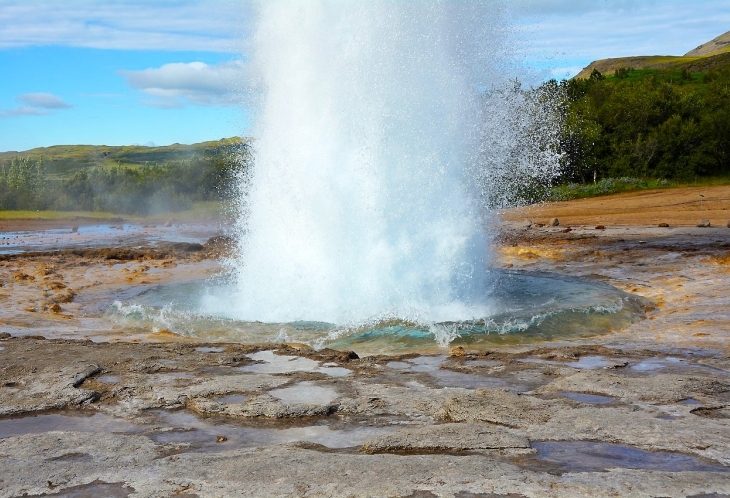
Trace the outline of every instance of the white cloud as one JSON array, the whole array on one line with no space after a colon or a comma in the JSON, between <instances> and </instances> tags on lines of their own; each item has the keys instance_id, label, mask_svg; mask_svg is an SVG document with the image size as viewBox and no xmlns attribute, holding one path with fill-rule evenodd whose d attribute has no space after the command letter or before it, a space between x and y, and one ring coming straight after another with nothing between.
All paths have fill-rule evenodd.
<instances>
[{"instance_id":1,"label":"white cloud","mask_svg":"<svg viewBox=\"0 0 730 498\"><path fill-rule=\"evenodd\" d=\"M27 93L19 96L15 99L34 108L53 109L65 109L73 107L62 100L60 97L47 93Z\"/></svg>"},{"instance_id":2,"label":"white cloud","mask_svg":"<svg viewBox=\"0 0 730 498\"><path fill-rule=\"evenodd\" d=\"M68 109L72 107L59 97L48 93L30 93L17 96L15 100L24 105L5 110L0 110L0 118L4 119L25 116L42 116L50 114L53 110Z\"/></svg>"},{"instance_id":3,"label":"white cloud","mask_svg":"<svg viewBox=\"0 0 730 498\"><path fill-rule=\"evenodd\" d=\"M0 118L9 118L25 116L41 116L45 115L50 114L50 111L33 107L27 106L22 106L7 110L0 110Z\"/></svg>"},{"instance_id":4,"label":"white cloud","mask_svg":"<svg viewBox=\"0 0 730 498\"><path fill-rule=\"evenodd\" d=\"M140 101L145 105L168 109L182 107L187 104L202 106L226 106L240 104L240 89L244 78L244 64L240 62L233 62L214 65L209 65L202 62L191 63L176 63L166 64L158 68L151 68L139 71L118 71L120 75L126 79L128 85L143 92L149 98Z\"/></svg>"},{"instance_id":5,"label":"white cloud","mask_svg":"<svg viewBox=\"0 0 730 498\"><path fill-rule=\"evenodd\" d=\"M247 15L240 1L228 0L212 2L208 0L37 0L0 0L0 48L53 45L108 49L171 50L192 50L222 52L234 52L240 49L237 42Z\"/></svg>"}]
</instances>

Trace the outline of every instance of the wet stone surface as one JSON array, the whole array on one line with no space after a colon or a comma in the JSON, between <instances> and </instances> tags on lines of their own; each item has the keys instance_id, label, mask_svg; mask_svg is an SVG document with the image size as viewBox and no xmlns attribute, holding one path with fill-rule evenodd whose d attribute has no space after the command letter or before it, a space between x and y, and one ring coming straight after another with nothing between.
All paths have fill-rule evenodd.
<instances>
[{"instance_id":1,"label":"wet stone surface","mask_svg":"<svg viewBox=\"0 0 730 498\"><path fill-rule=\"evenodd\" d=\"M561 272L605 281L651 302L645 319L622 332L567 342L505 342L507 347L472 349L467 345L452 358L445 353L358 357L342 351L313 351L305 345L208 343L161 332L109 329L84 310L102 309L125 281L133 293L143 285L206 278L219 266L206 260L158 259L150 252L101 251L99 257L131 257L102 263L72 254L0 261L3 328L0 339L0 496L237 496L243 488L249 496L435 496L439 497L730 496L730 358L727 354L730 320L727 310L729 246L691 236L661 236L640 245L628 236L587 239L578 228L569 234L525 231L505 236L497 264L533 271ZM125 341L100 343L56 339L52 337L78 337L78 330L95 339ZM60 314L47 311L50 302L61 306ZM16 336L48 335L46 339Z\"/></svg>"},{"instance_id":2,"label":"wet stone surface","mask_svg":"<svg viewBox=\"0 0 730 498\"><path fill-rule=\"evenodd\" d=\"M306 482L313 496L407 496L415 492L446 496L477 496L484 494L538 496L581 496L609 488L616 495L639 489L639 496L677 496L681 493L729 492L730 436L726 406L730 405L730 381L725 373L698 361L721 364L722 356L685 356L670 368L639 372L628 367L667 357L648 351L632 351L590 346L542 347L518 351L465 352L462 357L405 355L363 357L330 350L315 351L302 346L180 343L155 344L107 343L10 337L3 339L0 357L0 467L0 496L59 493L132 493L139 497L193 493L199 496L234 495L244 485L254 497L271 495L261 483L278 482L283 496L297 496L296 482ZM334 485L328 475L350 476ZM346 376L329 375L333 368L348 371ZM211 472L223 477L212 483Z\"/></svg>"}]
</instances>

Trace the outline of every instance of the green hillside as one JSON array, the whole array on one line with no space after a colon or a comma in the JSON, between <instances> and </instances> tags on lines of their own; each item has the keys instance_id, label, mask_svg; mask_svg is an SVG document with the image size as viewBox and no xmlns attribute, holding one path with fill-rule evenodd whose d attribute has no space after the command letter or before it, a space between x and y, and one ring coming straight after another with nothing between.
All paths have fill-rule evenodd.
<instances>
[{"instance_id":1,"label":"green hillside","mask_svg":"<svg viewBox=\"0 0 730 498\"><path fill-rule=\"evenodd\" d=\"M163 147L125 146L58 146L33 149L28 151L0 153L0 210L31 210L92 211L143 215L190 209L194 203L226 200L235 195L235 179L248 167L250 160L250 143L249 139L231 138L190 145L177 144Z\"/></svg>"},{"instance_id":2,"label":"green hillside","mask_svg":"<svg viewBox=\"0 0 730 498\"><path fill-rule=\"evenodd\" d=\"M589 78L592 72L596 70L603 74L608 75L621 68L646 69L662 69L685 70L692 72L703 72L719 69L730 66L730 31L691 51L683 56L669 56L665 55L645 56L638 56L602 59L593 62L583 69L575 78L584 79Z\"/></svg>"},{"instance_id":3,"label":"green hillside","mask_svg":"<svg viewBox=\"0 0 730 498\"><path fill-rule=\"evenodd\" d=\"M42 159L45 173L53 178L66 178L79 169L95 167L132 166L169 163L177 161L184 161L196 158L215 157L219 156L248 143L248 139L235 137L214 141L209 141L190 145L178 144L157 147L137 146L62 145L37 148L20 152L14 151L0 152L0 165L9 163L12 158L31 158L35 160Z\"/></svg>"}]
</instances>

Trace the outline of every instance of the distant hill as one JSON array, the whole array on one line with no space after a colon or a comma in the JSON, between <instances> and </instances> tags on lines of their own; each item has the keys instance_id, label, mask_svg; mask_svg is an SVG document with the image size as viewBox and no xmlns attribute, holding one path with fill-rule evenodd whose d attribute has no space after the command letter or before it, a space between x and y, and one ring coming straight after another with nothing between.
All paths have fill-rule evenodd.
<instances>
[{"instance_id":1,"label":"distant hill","mask_svg":"<svg viewBox=\"0 0 730 498\"><path fill-rule=\"evenodd\" d=\"M160 164L199 158L216 156L233 152L249 141L235 137L214 141L210 141L188 145L180 144L175 144L168 146L127 146L63 145L37 148L20 152L14 151L0 152L0 165L18 157L42 158L45 170L51 177L61 178L69 176L76 170L96 166L130 166L150 164Z\"/></svg>"},{"instance_id":2,"label":"distant hill","mask_svg":"<svg viewBox=\"0 0 730 498\"><path fill-rule=\"evenodd\" d=\"M620 68L647 69L685 69L692 72L703 72L713 69L717 69L730 66L730 30L714 39L692 50L683 56L637 56L605 59L594 61L577 74L575 78L587 79L594 69L603 74L611 74Z\"/></svg>"}]
</instances>

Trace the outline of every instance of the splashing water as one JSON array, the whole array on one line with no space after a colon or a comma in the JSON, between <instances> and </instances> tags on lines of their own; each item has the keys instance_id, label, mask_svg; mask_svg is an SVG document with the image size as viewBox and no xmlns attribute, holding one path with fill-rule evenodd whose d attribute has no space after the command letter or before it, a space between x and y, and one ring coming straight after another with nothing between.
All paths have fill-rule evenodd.
<instances>
[{"instance_id":1,"label":"splashing water","mask_svg":"<svg viewBox=\"0 0 730 498\"><path fill-rule=\"evenodd\" d=\"M513 114L522 103L486 91L506 84L503 68L507 30L500 9L482 2L424 0L417 2L302 1L261 2L250 57L261 97L256 106L254 167L241 182L238 256L228 262L236 284L228 299L211 299L204 305L210 313L238 320L278 323L314 321L354 327L393 319L430 325L447 342L459 332L437 323L478 320L491 314L489 269L490 215L485 207L491 200L493 175L483 173L484 163L508 177L509 166L500 170L485 144L503 144L493 150L507 158L506 149L519 149L514 135L524 119L503 127L494 121ZM557 164L556 157L546 156L530 164L549 176Z\"/></svg>"}]
</instances>

